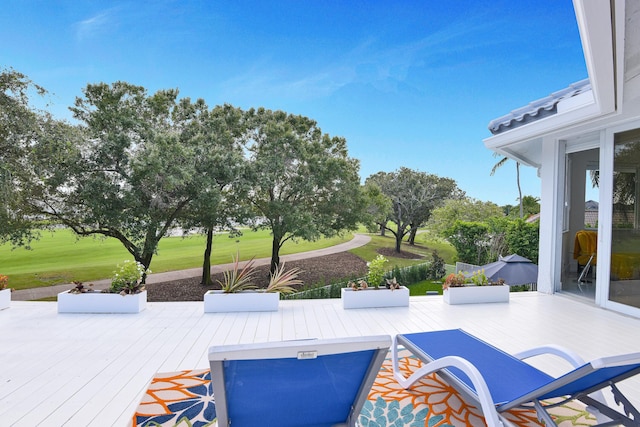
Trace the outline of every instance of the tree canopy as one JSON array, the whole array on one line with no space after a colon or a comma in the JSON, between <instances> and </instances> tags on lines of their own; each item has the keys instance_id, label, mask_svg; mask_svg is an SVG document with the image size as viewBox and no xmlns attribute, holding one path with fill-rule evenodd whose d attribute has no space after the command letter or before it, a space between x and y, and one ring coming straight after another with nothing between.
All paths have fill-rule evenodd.
<instances>
[{"instance_id":1,"label":"tree canopy","mask_svg":"<svg viewBox=\"0 0 640 427\"><path fill-rule=\"evenodd\" d=\"M392 202L392 208L388 219L396 224L395 230L387 225L383 226L395 236L396 243L395 248L396 252L401 252L401 242L411 229L416 229L424 224L429 218L433 210L448 199L461 197L465 194L458 188L456 182L449 178L443 178L436 175L412 170L408 168L402 167L398 171L389 173L380 172L367 178L367 183L375 183Z\"/></svg>"},{"instance_id":2,"label":"tree canopy","mask_svg":"<svg viewBox=\"0 0 640 427\"><path fill-rule=\"evenodd\" d=\"M363 203L359 186L359 162L348 156L345 138L324 135L314 120L301 116L263 109L250 111L253 116L247 139L248 166L245 178L250 188L247 198L257 220L253 227L265 227L271 229L273 237L272 245L271 272L278 266L280 249L286 241L293 239L315 240L323 235L330 236L342 230L355 229L363 208Z\"/></svg>"},{"instance_id":3,"label":"tree canopy","mask_svg":"<svg viewBox=\"0 0 640 427\"><path fill-rule=\"evenodd\" d=\"M472 222L484 222L490 218L495 217L503 217L504 215L501 208L493 202L486 202L466 197L463 198L446 200L443 205L434 209L430 218L427 224L429 229L433 232L439 235L444 235L446 230L450 228L456 220Z\"/></svg>"},{"instance_id":4,"label":"tree canopy","mask_svg":"<svg viewBox=\"0 0 640 427\"><path fill-rule=\"evenodd\" d=\"M195 198L185 209L183 214L178 220L184 230L198 230L206 233L206 245L203 258L202 284L211 285L211 258L214 230L223 229L231 231L231 236L237 233L236 225L247 219L249 213L243 200L246 190L243 186L242 178L245 168L242 143L246 127L246 114L241 110L230 105L218 106L209 110L203 102L195 105L185 104L184 113L191 118L183 135L188 139L193 138L196 151L195 162L195 177L193 185L197 192Z\"/></svg>"},{"instance_id":5,"label":"tree canopy","mask_svg":"<svg viewBox=\"0 0 640 427\"><path fill-rule=\"evenodd\" d=\"M367 228L371 232L375 232L383 228L386 224L391 213L392 205L391 199L383 193L379 186L374 181L368 181L362 188L363 196L365 200L365 209L361 221Z\"/></svg>"},{"instance_id":6,"label":"tree canopy","mask_svg":"<svg viewBox=\"0 0 640 427\"><path fill-rule=\"evenodd\" d=\"M445 232L448 241L456 248L458 261L479 265L495 261L501 256L516 254L537 262L539 245L539 222L528 223L519 218L493 217L483 221L466 221L456 220Z\"/></svg>"},{"instance_id":7,"label":"tree canopy","mask_svg":"<svg viewBox=\"0 0 640 427\"><path fill-rule=\"evenodd\" d=\"M164 236L187 204L196 197L195 183L196 144L187 132L190 116L181 114L189 101L183 101L180 107L176 102L178 91L165 89L149 96L144 88L121 82L110 84L89 84L84 90L84 96L77 98L72 113L83 125L75 127L59 122L52 122L44 136L34 142L25 159L30 176L25 176L25 198L32 214L47 217L70 228L80 236L99 235L117 238L137 261L148 267L160 239Z\"/></svg>"},{"instance_id":8,"label":"tree canopy","mask_svg":"<svg viewBox=\"0 0 640 427\"><path fill-rule=\"evenodd\" d=\"M45 113L34 109L30 104L30 95L43 95L47 92L41 87L35 84L23 74L11 69L2 69L0 73L0 244L10 240L15 245L27 243L34 237L33 231L34 223L25 211L21 198L25 156L29 146L43 134L43 128L50 119Z\"/></svg>"}]
</instances>

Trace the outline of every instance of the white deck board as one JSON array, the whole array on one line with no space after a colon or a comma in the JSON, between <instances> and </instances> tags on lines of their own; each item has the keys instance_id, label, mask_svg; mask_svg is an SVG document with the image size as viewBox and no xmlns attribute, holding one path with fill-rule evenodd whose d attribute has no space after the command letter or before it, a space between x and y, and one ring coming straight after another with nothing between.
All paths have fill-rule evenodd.
<instances>
[{"instance_id":1,"label":"white deck board","mask_svg":"<svg viewBox=\"0 0 640 427\"><path fill-rule=\"evenodd\" d=\"M511 353L547 343L561 344L574 350L587 360L608 355L640 351L640 320L615 313L561 295L511 294L511 303L448 306L437 296L413 297L409 308L343 310L340 300L281 301L280 311L257 313L204 313L202 302L166 303L148 303L148 309L136 315L80 314L58 314L55 303L14 301L9 309L0 311L0 416L3 425L27 426L128 425L142 394L155 373L208 368L208 347L215 345L310 338L323 338L405 333L439 329L462 328ZM620 386L640 406L640 379L632 379ZM534 363L556 375L569 368L552 359L540 359Z\"/></svg>"}]
</instances>

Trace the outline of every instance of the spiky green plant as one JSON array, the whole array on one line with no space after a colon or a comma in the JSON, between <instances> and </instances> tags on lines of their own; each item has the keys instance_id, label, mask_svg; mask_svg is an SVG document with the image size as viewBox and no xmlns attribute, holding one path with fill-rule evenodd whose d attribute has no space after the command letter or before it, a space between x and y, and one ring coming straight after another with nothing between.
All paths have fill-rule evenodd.
<instances>
[{"instance_id":1,"label":"spiky green plant","mask_svg":"<svg viewBox=\"0 0 640 427\"><path fill-rule=\"evenodd\" d=\"M223 281L217 280L225 294L226 293L236 293L248 290L255 289L256 287L252 282L255 275L255 259L251 258L241 270L239 266L239 253L237 253L235 257L232 256L234 265L232 269L228 270L223 273L224 277Z\"/></svg>"},{"instance_id":2,"label":"spiky green plant","mask_svg":"<svg viewBox=\"0 0 640 427\"><path fill-rule=\"evenodd\" d=\"M283 261L271 275L269 284L265 290L267 292L279 292L285 294L297 292L293 285L299 285L303 283L298 277L302 270L296 267L285 272L285 264Z\"/></svg>"}]
</instances>

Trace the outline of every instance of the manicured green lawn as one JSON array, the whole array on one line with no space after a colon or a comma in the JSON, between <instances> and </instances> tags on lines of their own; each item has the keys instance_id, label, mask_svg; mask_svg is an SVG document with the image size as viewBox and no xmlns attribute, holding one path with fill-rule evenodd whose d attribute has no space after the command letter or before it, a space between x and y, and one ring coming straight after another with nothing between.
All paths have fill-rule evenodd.
<instances>
[{"instance_id":1,"label":"manicured green lawn","mask_svg":"<svg viewBox=\"0 0 640 427\"><path fill-rule=\"evenodd\" d=\"M116 239L77 238L70 230L62 229L53 232L43 232L41 239L32 244L32 251L21 248L13 249L8 245L0 246L0 274L9 275L9 287L20 289L70 282L75 280L86 282L110 277L117 264L133 258ZM151 268L152 272L160 272L201 267L205 243L205 237L197 235L184 238L180 237L162 238L157 252L152 261ZM231 256L239 251L241 259L270 257L271 253L271 237L268 230L254 232L247 229L242 236L230 239L226 233L215 236L212 257L212 265L232 262ZM349 234L344 236L320 240L316 242L286 242L281 251L281 255L300 252L332 246L350 240L353 236Z\"/></svg>"},{"instance_id":2,"label":"manicured green lawn","mask_svg":"<svg viewBox=\"0 0 640 427\"><path fill-rule=\"evenodd\" d=\"M427 291L437 291L441 296L442 292L442 282L425 280L426 281L419 282L412 285L408 285L410 296L423 296L427 294Z\"/></svg>"},{"instance_id":3,"label":"manicured green lawn","mask_svg":"<svg viewBox=\"0 0 640 427\"><path fill-rule=\"evenodd\" d=\"M419 263L430 262L432 258L432 253L435 249L441 257L450 265L456 252L454 248L447 242L435 240L428 240L427 236L419 234L416 239L416 245L412 246L403 242L401 249L404 252L409 252L424 257L421 259L410 259L398 257L388 256L389 262L385 267L390 269L394 266L403 267ZM372 239L370 243L365 246L351 250L349 251L367 261L373 260L378 254L377 250L381 248L395 248L395 238L389 232L387 236L372 235Z\"/></svg>"},{"instance_id":4,"label":"manicured green lawn","mask_svg":"<svg viewBox=\"0 0 640 427\"><path fill-rule=\"evenodd\" d=\"M85 282L111 277L116 265L132 257L116 239L83 238L79 239L68 229L60 229L53 232L44 232L40 240L33 242L31 251L21 248L13 249L8 245L0 246L0 274L9 275L9 286L16 289L22 289L70 282L75 280ZM180 237L165 238L161 240L158 251L152 260L151 269L153 273L201 267L205 241L204 236L196 235L184 238ZM255 232L247 230L239 237L230 239L226 233L215 236L212 257L212 264L230 263L237 250L242 259L271 257L271 236L268 230ZM431 254L434 249L450 264L456 251L446 242L428 240L427 235L418 234L415 247L403 244L403 251L421 255L423 259L410 259L388 256L389 262L384 266L388 269L431 261ZM281 255L300 252L332 246L350 240L353 235L349 235L311 242L286 242L281 251ZM372 261L380 248L394 248L395 242L393 236L372 235L371 244L349 251L367 261ZM421 289L416 294L423 295L427 291Z\"/></svg>"}]
</instances>

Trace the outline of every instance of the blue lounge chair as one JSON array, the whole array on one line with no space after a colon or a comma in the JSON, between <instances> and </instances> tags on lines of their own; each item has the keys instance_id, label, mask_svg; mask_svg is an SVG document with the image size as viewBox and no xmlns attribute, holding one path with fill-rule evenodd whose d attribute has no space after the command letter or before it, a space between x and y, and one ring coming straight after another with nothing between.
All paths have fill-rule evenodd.
<instances>
[{"instance_id":1,"label":"blue lounge chair","mask_svg":"<svg viewBox=\"0 0 640 427\"><path fill-rule=\"evenodd\" d=\"M395 377L405 390L425 375L436 372L472 403L478 404L489 427L509 425L500 414L510 409L520 407L535 407L539 418L548 426L555 424L541 400L561 398L557 405L576 400L583 402L597 416L601 426L611 425L640 426L640 413L616 386L616 383L640 373L640 353L601 358L585 364L576 354L557 346L540 347L513 355L508 354L459 329L398 335L395 339L392 354ZM549 375L521 360L543 354L558 355L572 364L573 370L557 378ZM399 345L403 347L426 363L406 379L401 373L398 364ZM616 402L622 405L622 413L606 404L601 390L610 387Z\"/></svg>"},{"instance_id":2,"label":"blue lounge chair","mask_svg":"<svg viewBox=\"0 0 640 427\"><path fill-rule=\"evenodd\" d=\"M354 426L374 381L391 345L391 336L381 336L323 340L304 340L242 345L212 347L209 352L213 391L219 427L268 426L289 427L318 426Z\"/></svg>"}]
</instances>

